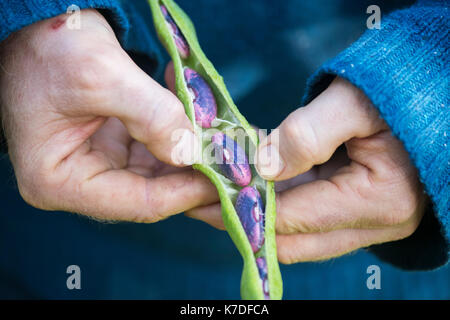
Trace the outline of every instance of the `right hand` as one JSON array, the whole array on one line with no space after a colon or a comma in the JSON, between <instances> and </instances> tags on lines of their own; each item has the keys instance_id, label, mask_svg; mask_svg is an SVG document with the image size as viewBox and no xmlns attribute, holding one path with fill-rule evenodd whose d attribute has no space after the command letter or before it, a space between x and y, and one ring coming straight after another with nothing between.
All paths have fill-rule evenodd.
<instances>
[{"instance_id":1,"label":"right hand","mask_svg":"<svg viewBox=\"0 0 450 320\"><path fill-rule=\"evenodd\" d=\"M107 220L124 220L140 222L155 222L171 215L199 206L214 203L218 198L215 188L203 175L175 162L172 156L174 147L188 149L193 143L178 143L170 138L175 129L187 129L185 139L193 139L193 128L185 114L182 103L168 90L162 87L139 68L121 47L106 19L95 10L82 10L81 15L81 30L70 30L64 22L66 15L35 23L10 36L0 47L0 95L3 119L10 157L14 168L20 193L26 202L40 209L69 211Z\"/></svg>"}]
</instances>

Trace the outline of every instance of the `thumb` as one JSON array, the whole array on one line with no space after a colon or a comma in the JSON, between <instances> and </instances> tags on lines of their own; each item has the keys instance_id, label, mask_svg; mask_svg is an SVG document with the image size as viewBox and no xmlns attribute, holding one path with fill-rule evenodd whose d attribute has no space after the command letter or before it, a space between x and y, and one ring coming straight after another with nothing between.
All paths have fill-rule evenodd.
<instances>
[{"instance_id":1,"label":"thumb","mask_svg":"<svg viewBox=\"0 0 450 320\"><path fill-rule=\"evenodd\" d=\"M119 80L115 82L114 89L110 91L110 95L105 103L98 107L97 111L99 115L119 118L127 128L131 136L136 140L144 144L151 153L160 160L171 165L179 166L192 164L197 147L197 142L192 124L185 113L183 104L175 95L151 78L129 59L120 70Z\"/></svg>"},{"instance_id":2,"label":"thumb","mask_svg":"<svg viewBox=\"0 0 450 320\"><path fill-rule=\"evenodd\" d=\"M311 169L311 167L328 161L335 151L340 145L354 137L363 138L372 135L385 128L385 123L378 115L378 113L364 93L345 80L337 77L328 88L308 105L298 109L289 115L260 145L255 156L256 167L261 176L269 180L284 180L294 177Z\"/></svg>"}]
</instances>

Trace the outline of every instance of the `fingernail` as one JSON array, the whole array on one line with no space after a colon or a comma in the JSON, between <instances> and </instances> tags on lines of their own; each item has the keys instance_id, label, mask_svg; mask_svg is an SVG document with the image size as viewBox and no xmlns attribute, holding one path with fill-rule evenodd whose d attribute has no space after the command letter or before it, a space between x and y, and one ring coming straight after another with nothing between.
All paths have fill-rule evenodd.
<instances>
[{"instance_id":1,"label":"fingernail","mask_svg":"<svg viewBox=\"0 0 450 320\"><path fill-rule=\"evenodd\" d=\"M181 136L172 151L171 158L173 162L178 165L191 165L197 162L198 154L199 154L200 146L198 139L192 131L186 129L182 132Z\"/></svg>"},{"instance_id":2,"label":"fingernail","mask_svg":"<svg viewBox=\"0 0 450 320\"><path fill-rule=\"evenodd\" d=\"M279 153L278 148L272 145L267 145L258 150L255 158L256 168L259 174L264 178L268 180L272 180L276 178L283 170L285 166L285 164L280 154Z\"/></svg>"}]
</instances>

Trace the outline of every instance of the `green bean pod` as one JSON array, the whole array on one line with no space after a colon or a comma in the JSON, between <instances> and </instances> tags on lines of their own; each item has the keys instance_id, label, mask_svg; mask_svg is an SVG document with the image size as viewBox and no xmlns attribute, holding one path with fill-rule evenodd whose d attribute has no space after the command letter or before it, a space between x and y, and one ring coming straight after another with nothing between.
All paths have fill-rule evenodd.
<instances>
[{"instance_id":1,"label":"green bean pod","mask_svg":"<svg viewBox=\"0 0 450 320\"><path fill-rule=\"evenodd\" d=\"M259 143L257 133L239 112L227 90L222 78L200 48L194 27L190 19L173 0L148 0L152 11L153 21L159 38L169 54L174 64L176 95L184 105L186 113L193 125L202 147L202 152L210 150L211 140L224 141L231 137L245 153L249 160ZM282 281L277 258L277 251L275 237L275 229L276 207L274 186L273 182L265 180L259 176L253 164L245 162L249 169L249 175L237 181L233 181L232 176L234 168L224 172L224 165L219 165L205 161L201 161L193 165L194 169L198 170L205 174L217 188L221 202L222 216L226 229L243 258L244 265L241 281L241 295L243 299L282 299ZM260 195L263 205L259 205L258 210L265 209L264 218L261 229L264 236L263 241L255 247L250 241L244 225L249 225L242 221L242 208L248 207L251 200L244 200L241 192L245 187L251 196ZM203 101L214 99L214 108L204 109L214 111L215 120L211 122L211 117L201 115L201 111L196 104L202 99L193 100L192 86L186 80L186 73L197 75L195 71L208 86L213 94L207 94ZM225 133L220 136L207 133L211 127L218 132ZM238 214L236 208L238 196L239 202L244 204ZM265 261L264 267L268 270L262 271L257 261ZM253 223L252 227L259 227ZM204 86L203 82L198 83Z\"/></svg>"}]
</instances>

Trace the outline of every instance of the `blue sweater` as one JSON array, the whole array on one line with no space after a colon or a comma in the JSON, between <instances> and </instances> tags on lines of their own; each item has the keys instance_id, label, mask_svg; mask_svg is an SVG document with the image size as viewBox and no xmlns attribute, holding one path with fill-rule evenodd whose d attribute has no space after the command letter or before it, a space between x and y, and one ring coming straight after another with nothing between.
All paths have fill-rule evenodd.
<instances>
[{"instance_id":1,"label":"blue sweater","mask_svg":"<svg viewBox=\"0 0 450 320\"><path fill-rule=\"evenodd\" d=\"M372 248L378 255L397 264L410 268L426 268L436 266L448 261L450 234L449 201L450 193L450 176L449 127L450 123L449 96L449 76L450 72L449 55L449 22L448 1L420 1L417 5L407 9L397 11L382 19L381 30L369 30L357 41L337 56L320 67L309 80L306 94L303 101L307 103L325 89L336 75L345 78L365 92L391 129L393 134L402 141L413 163L418 170L420 179L431 202L425 217L427 225L433 212L440 224L439 228L431 228L425 232L421 229L408 239ZM442 239L431 235L440 232ZM411 251L405 256L405 250Z\"/></svg>"},{"instance_id":2,"label":"blue sweater","mask_svg":"<svg viewBox=\"0 0 450 320\"><path fill-rule=\"evenodd\" d=\"M373 246L367 249L383 260L404 269L415 270L435 269L446 264L449 256L450 222L448 217L449 179L448 127L449 122L448 83L449 64L448 51L448 1L420 1L414 5L387 15L382 17L381 30L368 30L346 49L320 66L313 56L301 57L303 51L315 52L318 60L326 58L321 52L337 52L343 48L332 47L338 35L326 35L314 25L314 19L326 24L307 10L291 10L293 5L297 5L294 0L283 1L276 5L272 1L262 0L257 5L247 2L236 4L240 12L236 12L223 0L193 1L179 0L180 4L193 19L197 27L201 43L209 57L223 74L233 96L237 99L242 111L253 122L263 127L275 127L295 106L295 101L300 101L302 74L310 73L313 66L318 67L308 82L302 103L307 103L325 89L336 75L346 78L366 93L396 136L402 141L418 171L425 190L430 199L429 207L417 231L411 236L404 240ZM124 47L141 67L159 80L167 57L155 39L150 19L144 1L86 0L30 0L16 1L0 1L0 42L10 34L34 22L64 13L69 5L75 3L81 8L97 8L108 18ZM295 28L301 13L306 12L301 18L307 26L296 35L302 42L289 41L295 53L284 58L291 63L276 63L287 50L286 45L286 28ZM268 65L272 66L265 71L274 78L283 76L286 82L279 87L258 71ZM208 28L198 28L207 20L211 10L222 13ZM227 39L226 50L220 40L222 32L241 35L236 39ZM278 99L265 104L260 97L268 89ZM304 3L314 13L328 11L327 6L320 7ZM245 12L252 12L253 20L246 23ZM151 227L155 235L159 224L164 229L163 222ZM229 52L240 58L230 62ZM284 112L272 107L275 103L284 108ZM298 63L301 59L309 61L305 66ZM314 42L314 38L321 39L321 47ZM243 82L240 75L244 73L248 76ZM286 16L285 20L279 23L279 16ZM4 215L0 224L10 218ZM267 46L267 38L271 41L272 46ZM260 105L259 110L254 110L254 105ZM250 24L256 25L256 33ZM178 223L190 224L184 220Z\"/></svg>"}]
</instances>

